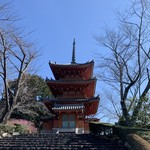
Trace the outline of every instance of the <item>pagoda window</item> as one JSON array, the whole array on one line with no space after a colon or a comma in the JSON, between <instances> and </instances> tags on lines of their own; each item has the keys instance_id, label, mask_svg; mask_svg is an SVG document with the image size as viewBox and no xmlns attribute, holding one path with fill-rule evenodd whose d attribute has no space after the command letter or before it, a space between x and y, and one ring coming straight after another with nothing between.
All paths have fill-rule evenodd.
<instances>
[{"instance_id":1,"label":"pagoda window","mask_svg":"<svg viewBox=\"0 0 150 150\"><path fill-rule=\"evenodd\" d=\"M63 114L62 117L62 128L75 128L75 114Z\"/></svg>"},{"instance_id":2,"label":"pagoda window","mask_svg":"<svg viewBox=\"0 0 150 150\"><path fill-rule=\"evenodd\" d=\"M68 115L67 114L63 114L62 117L62 128L68 128Z\"/></svg>"},{"instance_id":3,"label":"pagoda window","mask_svg":"<svg viewBox=\"0 0 150 150\"><path fill-rule=\"evenodd\" d=\"M75 115L74 114L70 114L69 117L69 124L70 128L75 128Z\"/></svg>"}]
</instances>

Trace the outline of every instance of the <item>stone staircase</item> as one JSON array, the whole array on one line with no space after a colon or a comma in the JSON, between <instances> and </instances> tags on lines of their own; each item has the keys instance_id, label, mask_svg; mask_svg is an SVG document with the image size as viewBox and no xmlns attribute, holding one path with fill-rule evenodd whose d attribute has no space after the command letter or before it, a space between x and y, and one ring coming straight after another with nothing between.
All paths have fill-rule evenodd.
<instances>
[{"instance_id":1,"label":"stone staircase","mask_svg":"<svg viewBox=\"0 0 150 150\"><path fill-rule=\"evenodd\" d=\"M103 138L89 134L78 134L78 135L74 133L58 133L60 134L52 133L41 133L37 134L19 135L16 136L8 137L7 137L0 139L0 150L50 150L78 150L82 149L86 150L90 149L91 150L98 150L96 149L103 150L126 150L128 149L123 146L119 145L117 141L112 139L107 138Z\"/></svg>"}]
</instances>

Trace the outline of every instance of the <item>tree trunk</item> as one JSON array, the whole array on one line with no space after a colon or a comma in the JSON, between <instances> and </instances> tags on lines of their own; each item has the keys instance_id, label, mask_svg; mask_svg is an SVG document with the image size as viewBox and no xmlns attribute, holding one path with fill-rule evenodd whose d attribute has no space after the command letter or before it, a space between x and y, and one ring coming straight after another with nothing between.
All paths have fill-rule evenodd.
<instances>
[{"instance_id":1,"label":"tree trunk","mask_svg":"<svg viewBox=\"0 0 150 150\"><path fill-rule=\"evenodd\" d=\"M128 111L127 110L126 105L124 101L121 101L121 106L123 114L123 116L125 120L124 125L129 126L130 125L129 121L130 123Z\"/></svg>"},{"instance_id":2,"label":"tree trunk","mask_svg":"<svg viewBox=\"0 0 150 150\"><path fill-rule=\"evenodd\" d=\"M131 121L133 125L134 125L138 117L140 109L141 109L143 102L143 101L146 97L146 95L149 91L150 87L150 78L142 94L141 95L137 105L134 110L132 116Z\"/></svg>"},{"instance_id":3,"label":"tree trunk","mask_svg":"<svg viewBox=\"0 0 150 150\"><path fill-rule=\"evenodd\" d=\"M5 109L5 110L0 121L1 123L6 124L10 117L13 111L13 110L12 106L9 110L7 109Z\"/></svg>"}]
</instances>

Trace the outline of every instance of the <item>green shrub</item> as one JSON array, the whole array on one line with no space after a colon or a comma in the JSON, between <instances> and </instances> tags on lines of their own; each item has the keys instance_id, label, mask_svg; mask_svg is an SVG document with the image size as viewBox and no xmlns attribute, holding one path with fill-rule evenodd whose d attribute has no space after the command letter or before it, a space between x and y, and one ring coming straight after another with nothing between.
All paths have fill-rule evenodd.
<instances>
[{"instance_id":1,"label":"green shrub","mask_svg":"<svg viewBox=\"0 0 150 150\"><path fill-rule=\"evenodd\" d=\"M104 123L89 123L89 128L91 133L95 134L104 135L111 135L113 132L113 126L115 125Z\"/></svg>"},{"instance_id":2,"label":"green shrub","mask_svg":"<svg viewBox=\"0 0 150 150\"><path fill-rule=\"evenodd\" d=\"M141 132L145 132L150 131L149 129L141 128L132 127L120 126L114 126L113 129L113 134L118 135L122 140L126 140L124 139L126 138L128 134L135 133L136 134L140 131Z\"/></svg>"},{"instance_id":3,"label":"green shrub","mask_svg":"<svg viewBox=\"0 0 150 150\"><path fill-rule=\"evenodd\" d=\"M125 140L128 134L134 133L137 134L141 133L141 136L143 132L143 138L145 133L145 138L146 136L148 140L149 139L150 134L146 135L146 133L150 133L150 129L143 128L131 127L123 126L115 125L104 123L89 123L89 128L91 132L91 133L95 134L104 135L109 135L111 134L116 135L122 139L123 140Z\"/></svg>"},{"instance_id":4,"label":"green shrub","mask_svg":"<svg viewBox=\"0 0 150 150\"><path fill-rule=\"evenodd\" d=\"M0 133L2 133L6 132L12 134L15 130L14 126L12 126L0 124Z\"/></svg>"},{"instance_id":5,"label":"green shrub","mask_svg":"<svg viewBox=\"0 0 150 150\"><path fill-rule=\"evenodd\" d=\"M141 137L146 140L150 143L150 131L139 131L135 134L137 134Z\"/></svg>"},{"instance_id":6,"label":"green shrub","mask_svg":"<svg viewBox=\"0 0 150 150\"><path fill-rule=\"evenodd\" d=\"M19 124L11 125L6 125L0 124L0 134L5 133L13 134L11 133L15 132L19 132L21 134L28 133L28 129L24 126Z\"/></svg>"},{"instance_id":7,"label":"green shrub","mask_svg":"<svg viewBox=\"0 0 150 150\"><path fill-rule=\"evenodd\" d=\"M13 124L16 126L14 128L15 132L19 132L21 134L29 132L28 131L26 127L22 125L18 124Z\"/></svg>"}]
</instances>

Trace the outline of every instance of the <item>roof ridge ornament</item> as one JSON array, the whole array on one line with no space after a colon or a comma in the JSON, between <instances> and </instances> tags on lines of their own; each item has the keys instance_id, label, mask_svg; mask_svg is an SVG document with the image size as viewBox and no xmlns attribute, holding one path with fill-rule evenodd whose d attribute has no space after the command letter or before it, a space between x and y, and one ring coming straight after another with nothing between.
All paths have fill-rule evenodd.
<instances>
[{"instance_id":1,"label":"roof ridge ornament","mask_svg":"<svg viewBox=\"0 0 150 150\"><path fill-rule=\"evenodd\" d=\"M72 60L71 64L76 64L75 57L75 39L74 37L73 45L72 56Z\"/></svg>"}]
</instances>

